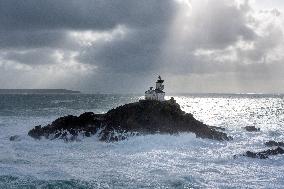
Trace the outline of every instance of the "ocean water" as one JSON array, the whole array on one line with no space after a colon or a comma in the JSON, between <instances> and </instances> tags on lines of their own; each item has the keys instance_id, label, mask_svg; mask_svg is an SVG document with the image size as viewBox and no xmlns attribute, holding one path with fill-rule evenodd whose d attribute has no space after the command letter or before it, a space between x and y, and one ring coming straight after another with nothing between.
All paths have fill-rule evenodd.
<instances>
[{"instance_id":1,"label":"ocean water","mask_svg":"<svg viewBox=\"0 0 284 189\"><path fill-rule=\"evenodd\" d=\"M237 154L241 154L248 150L255 151L267 149L263 144L269 140L284 141L284 95L196 95L174 96L184 111L191 113L198 119L207 124L226 128L226 133L235 139L222 142L212 140L196 138L194 134L188 133L177 135L152 135L131 137L127 140L113 143L100 142L95 136L75 142L65 142L61 140L35 140L27 136L27 132L36 125L44 125L61 116L70 114L78 115L86 111L92 111L96 113L103 113L114 107L139 100L142 96L128 95L94 95L81 94L77 95L0 95L0 189L33 188L149 188L284 188L284 155L272 156L268 159L263 160L244 157L232 158ZM254 126L261 128L260 132L247 132L241 127ZM19 141L10 141L9 137L13 135L19 135Z\"/></svg>"}]
</instances>

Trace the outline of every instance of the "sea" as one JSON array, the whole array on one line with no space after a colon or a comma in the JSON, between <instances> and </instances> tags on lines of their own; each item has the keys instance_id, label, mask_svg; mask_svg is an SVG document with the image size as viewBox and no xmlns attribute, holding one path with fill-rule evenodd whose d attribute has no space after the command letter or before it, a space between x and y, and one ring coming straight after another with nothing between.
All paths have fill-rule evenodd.
<instances>
[{"instance_id":1,"label":"sea","mask_svg":"<svg viewBox=\"0 0 284 189\"><path fill-rule=\"evenodd\" d=\"M140 95L80 94L0 94L0 189L70 189L115 188L122 189L157 188L161 189L170 188L270 188L284 188L284 155L271 156L267 159L256 159L240 156L248 150L255 152L268 149L264 143L270 140L284 141L284 95L234 94L202 94L172 95L184 111L192 114L197 119L209 125L223 127L228 135L234 138L230 141L218 141L207 139L196 138L194 133L181 133L177 135L160 134L131 137L123 141L108 143L99 141L96 135L71 142L65 142L59 139L53 140L35 140L27 135L28 131L37 125L45 125L62 116L71 115L79 115L84 112L104 113L111 109L124 104L138 101L144 97ZM260 128L260 132L248 132L242 127L253 126ZM9 138L15 135L19 137L14 141L10 141Z\"/></svg>"}]
</instances>

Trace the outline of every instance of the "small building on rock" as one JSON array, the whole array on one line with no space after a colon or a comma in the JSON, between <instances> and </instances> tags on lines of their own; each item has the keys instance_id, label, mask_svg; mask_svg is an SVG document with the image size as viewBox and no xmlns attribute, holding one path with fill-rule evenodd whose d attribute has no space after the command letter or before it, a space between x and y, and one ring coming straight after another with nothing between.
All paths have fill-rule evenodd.
<instances>
[{"instance_id":1,"label":"small building on rock","mask_svg":"<svg viewBox=\"0 0 284 189\"><path fill-rule=\"evenodd\" d=\"M163 90L164 90L164 86L163 84L164 80L161 79L161 76L159 76L157 81L156 82L156 87L154 90L153 87L149 87L151 88L145 92L145 100L153 100L164 101L165 93Z\"/></svg>"}]
</instances>

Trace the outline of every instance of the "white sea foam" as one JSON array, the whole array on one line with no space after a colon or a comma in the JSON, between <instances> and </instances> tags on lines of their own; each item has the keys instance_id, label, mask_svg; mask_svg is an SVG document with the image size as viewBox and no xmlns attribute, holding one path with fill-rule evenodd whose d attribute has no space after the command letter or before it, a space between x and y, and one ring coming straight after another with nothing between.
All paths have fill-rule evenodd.
<instances>
[{"instance_id":1,"label":"white sea foam","mask_svg":"<svg viewBox=\"0 0 284 189\"><path fill-rule=\"evenodd\" d=\"M156 135L134 136L122 141L113 143L100 142L97 136L83 138L78 142L65 142L61 140L35 140L26 135L33 126L40 124L44 125L55 119L58 115L46 116L1 116L0 149L0 188L11 186L15 188L23 186L46 186L50 184L54 186L73 186L87 188L191 188L282 188L284 184L284 155L273 156L266 160L252 159L244 157L232 158L236 154L241 154L247 150L256 151L266 149L264 142L271 140L284 141L283 132L283 109L279 112L283 104L283 100L275 99L266 100L262 99L251 99L243 98L239 99L221 98L178 97L177 101L182 105L185 111L193 113L195 117L213 125L225 127L228 134L232 136L235 140L222 142L196 138L194 134L188 133L177 135ZM247 125L254 125L261 128L260 132L250 133L240 128ZM20 141L9 141L10 135L20 135Z\"/></svg>"}]
</instances>

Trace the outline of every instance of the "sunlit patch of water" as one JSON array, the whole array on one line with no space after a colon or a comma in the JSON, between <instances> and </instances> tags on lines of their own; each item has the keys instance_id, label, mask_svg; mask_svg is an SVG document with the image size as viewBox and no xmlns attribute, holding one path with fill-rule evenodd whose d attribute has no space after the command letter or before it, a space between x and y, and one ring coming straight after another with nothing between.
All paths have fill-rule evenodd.
<instances>
[{"instance_id":1,"label":"sunlit patch of water","mask_svg":"<svg viewBox=\"0 0 284 189\"><path fill-rule=\"evenodd\" d=\"M176 96L175 98L185 112L193 114L195 118L211 125L224 127L228 135L232 136L235 140L222 142L196 138L194 134L186 133L178 135L151 135L131 137L127 140L111 143L100 142L97 137L84 138L79 142L65 142L61 140L35 140L27 136L28 129L40 124L45 125L59 116L71 114L77 115L85 111L93 111L97 113L105 112L109 109L128 102L138 101L139 97L134 96L108 96L84 95L82 96L51 96L50 100L63 102L68 99L68 103L55 103L51 106L43 104L41 108L31 105L29 109L28 102L23 99L24 106L18 105L18 110L7 105L0 110L0 188L7 187L11 185L15 188L20 188L24 186L51 186L91 188L179 188L247 188L281 188L284 184L284 158L280 155L271 157L265 160L253 159L240 156L233 158L235 154L241 154L248 150L256 151L266 149L264 142L271 140L284 141L283 133L284 115L284 98L270 97L232 96ZM260 128L260 132L248 132L241 128L248 125ZM9 141L10 135L20 135L20 141ZM50 98L46 98L48 104Z\"/></svg>"}]
</instances>

